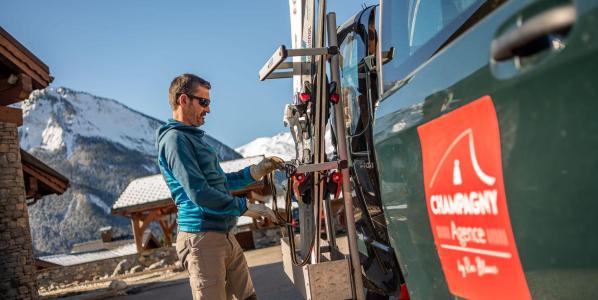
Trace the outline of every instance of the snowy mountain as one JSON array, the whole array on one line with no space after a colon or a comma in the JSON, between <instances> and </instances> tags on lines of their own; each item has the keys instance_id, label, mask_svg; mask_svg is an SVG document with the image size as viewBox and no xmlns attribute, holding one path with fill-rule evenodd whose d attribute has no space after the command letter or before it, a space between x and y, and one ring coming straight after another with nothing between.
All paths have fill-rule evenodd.
<instances>
[{"instance_id":1,"label":"snowy mountain","mask_svg":"<svg viewBox=\"0 0 598 300\"><path fill-rule=\"evenodd\" d=\"M280 133L272 137L260 137L234 150L245 157L249 157L257 155L273 156L277 156L287 160L294 159L296 152L292 136L290 132L283 132L285 133Z\"/></svg>"},{"instance_id":2,"label":"snowy mountain","mask_svg":"<svg viewBox=\"0 0 598 300\"><path fill-rule=\"evenodd\" d=\"M130 235L130 220L110 214L110 208L121 192L131 180L140 177L160 173L156 162L155 131L163 122L133 110L114 100L99 97L83 92L79 92L64 88L46 88L32 93L29 99L21 103L24 119L23 126L19 128L21 147L70 179L70 187L63 195L46 197L29 207L30 219L34 248L39 253L54 253L68 251L73 244L99 238L98 228L109 225L113 226L116 235ZM221 161L242 157L229 147L206 135L206 140L219 154Z\"/></svg>"},{"instance_id":3,"label":"snowy mountain","mask_svg":"<svg viewBox=\"0 0 598 300\"><path fill-rule=\"evenodd\" d=\"M257 155L273 156L277 156L287 161L296 158L296 152L292 136L290 132L283 132L270 137L260 137L242 146L234 149L239 153L245 157L249 157ZM325 137L326 143L326 152L329 156L334 150L331 141L331 132L327 126Z\"/></svg>"},{"instance_id":4,"label":"snowy mountain","mask_svg":"<svg viewBox=\"0 0 598 300\"><path fill-rule=\"evenodd\" d=\"M65 150L69 157L76 144L76 139L81 138L100 138L128 149L155 156L157 152L155 145L155 130L164 123L156 119L131 109L115 100L99 97L83 92L75 91L61 87L34 91L20 106L23 110L24 124L19 130L21 146L24 150L37 149L52 151ZM223 160L239 158L238 154L228 147L222 144L208 135L205 136L209 144L213 145Z\"/></svg>"}]
</instances>

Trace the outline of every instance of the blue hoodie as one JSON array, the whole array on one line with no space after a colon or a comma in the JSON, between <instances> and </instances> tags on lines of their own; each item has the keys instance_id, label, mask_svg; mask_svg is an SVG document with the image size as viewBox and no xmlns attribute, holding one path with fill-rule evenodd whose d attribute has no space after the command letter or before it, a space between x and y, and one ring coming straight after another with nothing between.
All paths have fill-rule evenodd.
<instances>
[{"instance_id":1,"label":"blue hoodie","mask_svg":"<svg viewBox=\"0 0 598 300\"><path fill-rule=\"evenodd\" d=\"M159 166L172 195L178 210L178 231L191 232L216 231L227 232L235 226L238 217L247 211L246 199L232 196L228 190L240 188L256 181L250 175L249 167L237 172L229 173L224 173L220 166L217 154L203 139L204 131L192 126L186 125L171 119L157 130L157 142Z\"/></svg>"}]
</instances>

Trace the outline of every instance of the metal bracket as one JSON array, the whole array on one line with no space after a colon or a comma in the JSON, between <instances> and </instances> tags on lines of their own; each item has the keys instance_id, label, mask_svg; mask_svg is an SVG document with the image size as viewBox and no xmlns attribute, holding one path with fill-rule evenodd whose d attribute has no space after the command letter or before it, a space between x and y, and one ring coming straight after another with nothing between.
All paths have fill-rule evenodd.
<instances>
[{"instance_id":1,"label":"metal bracket","mask_svg":"<svg viewBox=\"0 0 598 300\"><path fill-rule=\"evenodd\" d=\"M340 161L335 161L313 164L305 164L297 166L296 169L295 173L308 173L324 171L335 169L343 169L348 167L348 162L345 160L338 160Z\"/></svg>"},{"instance_id":2,"label":"metal bracket","mask_svg":"<svg viewBox=\"0 0 598 300\"><path fill-rule=\"evenodd\" d=\"M285 78L290 78L294 75L307 75L309 72L304 73L298 70L307 70L311 63L297 63L289 62L283 63L285 59L289 57L304 56L333 55L338 54L338 47L309 48L305 49L288 49L283 45L281 45L259 71L259 78L261 82L266 79ZM295 70L291 72L272 73L278 69L290 69L291 67Z\"/></svg>"}]
</instances>

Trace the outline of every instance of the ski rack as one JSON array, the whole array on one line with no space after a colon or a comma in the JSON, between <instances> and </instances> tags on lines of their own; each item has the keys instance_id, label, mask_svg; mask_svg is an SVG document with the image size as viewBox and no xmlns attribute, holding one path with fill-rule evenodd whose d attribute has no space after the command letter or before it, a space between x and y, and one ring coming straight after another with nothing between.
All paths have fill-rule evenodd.
<instances>
[{"instance_id":1,"label":"ski rack","mask_svg":"<svg viewBox=\"0 0 598 300\"><path fill-rule=\"evenodd\" d=\"M285 272L307 299L326 299L331 296L343 298L364 299L363 282L357 242L348 160L343 100L333 105L335 124L330 125L336 127L338 161L325 162L324 144L324 131L326 124L324 113L328 104L328 89L326 77L326 62L329 61L331 82L336 82L338 91L340 88L340 80L339 53L337 37L336 16L333 12L325 16L325 0L320 0L318 10L318 30L316 47L301 49L288 49L283 45L279 46L258 73L260 81L270 79L291 78L296 75L312 75L310 70L316 69L317 86L313 86L316 96L314 125L314 130L313 163L305 164L297 163L295 173L310 173L314 176L312 188L314 216L314 240L311 256L311 264L301 267L291 265L289 255L297 255L289 250L289 241L282 240L283 258ZM324 185L320 183L320 172L338 168L342 175L342 193L344 202L349 246L349 257L339 258L334 227L332 222L330 202L324 199ZM327 246L320 247L321 213L322 203L328 242ZM284 62L288 57L311 56L312 60L308 62ZM321 255L324 251L330 253L329 261L320 262ZM328 32L328 47L323 47L325 32Z\"/></svg>"},{"instance_id":2,"label":"ski rack","mask_svg":"<svg viewBox=\"0 0 598 300\"><path fill-rule=\"evenodd\" d=\"M295 75L305 75L310 74L304 71L302 72L299 70L307 70L310 64L311 63L284 62L288 57L307 56L315 56L334 55L338 54L338 47L310 48L312 49L288 49L282 44L273 54L264 66L259 70L259 79L262 81L269 79L290 78ZM276 70L283 70L286 69L293 69L293 71L277 72L273 72Z\"/></svg>"},{"instance_id":3,"label":"ski rack","mask_svg":"<svg viewBox=\"0 0 598 300\"><path fill-rule=\"evenodd\" d=\"M325 171L336 169L342 170L348 167L348 163L346 160L333 161L321 163L309 164L301 164L296 167L295 173L309 173Z\"/></svg>"}]
</instances>

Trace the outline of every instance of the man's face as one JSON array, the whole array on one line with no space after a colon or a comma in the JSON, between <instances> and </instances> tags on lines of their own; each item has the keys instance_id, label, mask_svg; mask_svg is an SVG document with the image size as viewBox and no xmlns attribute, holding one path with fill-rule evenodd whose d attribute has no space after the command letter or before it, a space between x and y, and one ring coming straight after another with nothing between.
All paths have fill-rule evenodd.
<instances>
[{"instance_id":1,"label":"man's face","mask_svg":"<svg viewBox=\"0 0 598 300\"><path fill-rule=\"evenodd\" d=\"M201 105L199 100L195 97L207 99L210 99L209 91L206 87L199 86L193 93L188 96L180 96L186 98L186 101L181 102L186 121L193 126L199 127L205 123L205 116L210 112L210 108L209 104L205 107Z\"/></svg>"}]
</instances>

